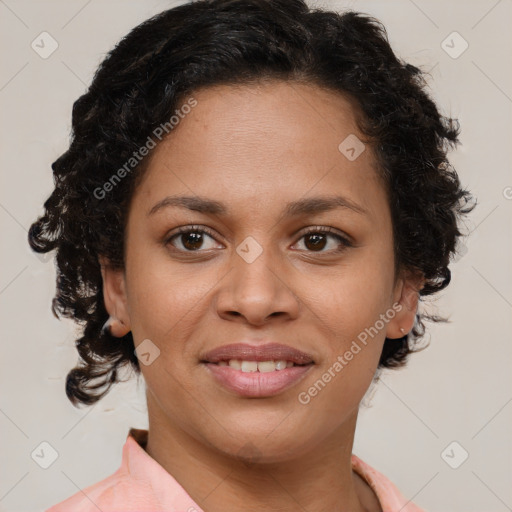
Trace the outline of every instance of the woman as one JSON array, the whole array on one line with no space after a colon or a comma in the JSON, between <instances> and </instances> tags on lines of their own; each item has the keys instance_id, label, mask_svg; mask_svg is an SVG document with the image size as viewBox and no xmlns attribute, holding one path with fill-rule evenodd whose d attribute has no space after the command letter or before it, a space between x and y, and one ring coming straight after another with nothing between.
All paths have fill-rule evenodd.
<instances>
[{"instance_id":1,"label":"woman","mask_svg":"<svg viewBox=\"0 0 512 512\"><path fill-rule=\"evenodd\" d=\"M165 11L134 28L103 60L88 91L73 106L73 136L69 149L54 163L55 189L45 204L45 214L30 227L29 242L36 252L56 251L59 283L53 311L83 324L83 333L76 343L81 361L67 376L66 393L73 404L91 405L106 394L126 364L145 379L150 429L130 429L118 472L55 505L49 511L130 510L201 511L269 510L421 511L403 497L394 484L351 452L360 402L383 368L402 367L424 332L423 315L418 309L419 298L443 290L450 282L449 262L459 236L458 219L471 210L470 198L447 159L447 150L458 142L456 121L443 117L425 91L420 69L396 59L380 22L356 12L337 13L309 8L302 0L200 0Z\"/></svg>"}]
</instances>

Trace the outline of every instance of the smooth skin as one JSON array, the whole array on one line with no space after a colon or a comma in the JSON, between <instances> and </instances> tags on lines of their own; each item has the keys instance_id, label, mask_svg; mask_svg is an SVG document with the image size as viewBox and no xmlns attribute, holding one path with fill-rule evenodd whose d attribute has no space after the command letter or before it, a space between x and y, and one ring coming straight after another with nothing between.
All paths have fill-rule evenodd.
<instances>
[{"instance_id":1,"label":"smooth skin","mask_svg":"<svg viewBox=\"0 0 512 512\"><path fill-rule=\"evenodd\" d=\"M125 235L125 270L114 270L101 258L106 309L115 320L111 332L120 337L131 330L136 347L147 338L159 348L161 354L149 365L140 364L146 387L150 434L146 451L182 485L194 500L207 512L246 511L381 511L378 501L370 487L352 470L350 463L359 404L373 380L385 338L400 338L413 327L422 277L404 272L395 277L391 216L386 192L376 170L374 154L369 143L357 159L350 162L337 147L351 133L364 140L356 125L356 105L342 94L313 85L271 80L257 85L208 87L194 92L197 105L153 151L130 206ZM316 364L298 384L273 397L244 398L220 386L200 361L201 355L215 347L250 339L256 344L269 340L287 344L312 355ZM297 397L315 383L362 332L398 303L403 307L306 406ZM303 198L340 195L364 211L343 207L312 214L283 217L286 204ZM160 200L177 194L221 201L228 211L222 215L195 211L172 205L148 214ZM255 239L264 252L250 264L235 249L248 237ZM210 229L200 240L188 234L171 238L181 226ZM330 233L322 236L303 233L308 228L329 228L352 242L346 245Z\"/></svg>"}]
</instances>

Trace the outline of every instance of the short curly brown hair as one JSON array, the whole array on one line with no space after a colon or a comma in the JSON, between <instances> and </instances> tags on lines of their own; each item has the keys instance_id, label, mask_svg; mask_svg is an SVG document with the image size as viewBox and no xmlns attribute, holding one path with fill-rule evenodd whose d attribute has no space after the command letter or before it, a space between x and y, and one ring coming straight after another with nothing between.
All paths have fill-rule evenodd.
<instances>
[{"instance_id":1,"label":"short curly brown hair","mask_svg":"<svg viewBox=\"0 0 512 512\"><path fill-rule=\"evenodd\" d=\"M249 84L270 78L318 85L353 98L361 108L360 131L370 138L386 188L392 216L396 270L405 268L422 274L426 280L419 296L430 295L448 286L451 274L448 266L459 236L458 219L473 209L471 193L461 188L457 174L447 159L447 151L458 143L459 127L455 120L442 116L427 92L423 71L397 58L389 45L385 28L374 17L351 11L340 13L311 8L302 0L198 0L165 11L143 22L122 39L101 63L88 90L73 104L71 141L68 150L52 164L55 188L44 204L45 212L31 226L28 240L33 250L40 253L56 250L57 288L52 304L53 315L72 318L84 327L76 345L81 360L67 375L66 393L73 405L91 404L102 398L119 378L119 368L128 365L141 374L131 332L119 340L101 329L108 316L104 303L99 255L105 255L115 268L123 268L125 223L131 198L144 169L145 159L108 192L98 193L116 170L121 168L146 141L155 128L165 123L187 95L200 88L218 84ZM398 340L385 340L378 368L402 367L425 331L422 319L437 321L445 319L417 312L412 333Z\"/></svg>"}]
</instances>

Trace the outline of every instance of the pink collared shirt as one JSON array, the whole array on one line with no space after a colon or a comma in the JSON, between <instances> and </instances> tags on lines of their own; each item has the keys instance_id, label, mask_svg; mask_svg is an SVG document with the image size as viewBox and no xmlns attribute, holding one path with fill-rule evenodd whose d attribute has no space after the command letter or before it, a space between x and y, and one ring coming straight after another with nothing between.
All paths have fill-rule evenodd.
<instances>
[{"instance_id":1,"label":"pink collared shirt","mask_svg":"<svg viewBox=\"0 0 512 512\"><path fill-rule=\"evenodd\" d=\"M103 480L84 489L46 510L45 512L187 512L203 512L176 480L144 450L147 440L148 430L131 428L123 448L121 466L116 472ZM368 484L372 488L378 499L383 512L426 512L404 498L395 485L382 474L371 467L352 453L352 467Z\"/></svg>"}]
</instances>

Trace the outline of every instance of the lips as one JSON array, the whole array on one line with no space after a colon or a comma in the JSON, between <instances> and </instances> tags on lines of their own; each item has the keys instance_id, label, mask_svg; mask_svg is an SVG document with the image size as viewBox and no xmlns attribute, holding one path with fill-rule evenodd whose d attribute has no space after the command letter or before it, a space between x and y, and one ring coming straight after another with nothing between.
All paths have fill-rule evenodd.
<instances>
[{"instance_id":1,"label":"lips","mask_svg":"<svg viewBox=\"0 0 512 512\"><path fill-rule=\"evenodd\" d=\"M242 343L219 347L204 354L201 358L201 362L215 382L227 390L239 396L251 398L264 398L273 396L281 393L295 385L305 377L313 367L315 363L311 355L288 346L275 343L269 343L257 346Z\"/></svg>"},{"instance_id":2,"label":"lips","mask_svg":"<svg viewBox=\"0 0 512 512\"><path fill-rule=\"evenodd\" d=\"M313 357L306 353L286 345L274 343L269 343L262 345L253 345L242 343L236 343L219 347L208 352L201 357L201 361L205 363L218 363L221 361L229 362L231 360L239 360L260 362L267 361L283 361L291 362L297 365L304 365L314 363Z\"/></svg>"}]
</instances>

